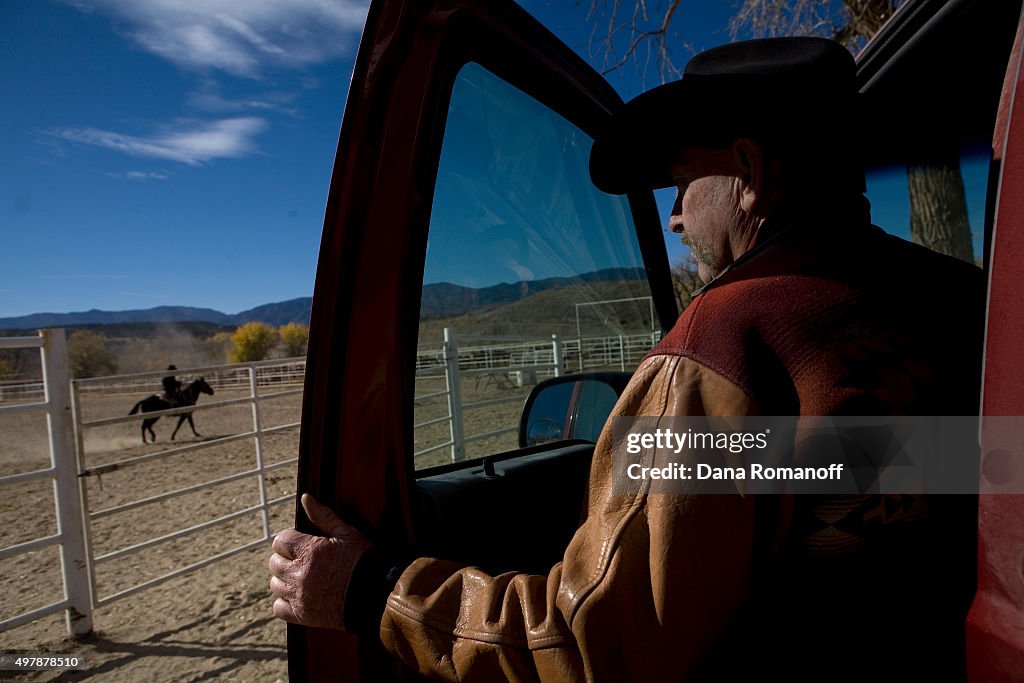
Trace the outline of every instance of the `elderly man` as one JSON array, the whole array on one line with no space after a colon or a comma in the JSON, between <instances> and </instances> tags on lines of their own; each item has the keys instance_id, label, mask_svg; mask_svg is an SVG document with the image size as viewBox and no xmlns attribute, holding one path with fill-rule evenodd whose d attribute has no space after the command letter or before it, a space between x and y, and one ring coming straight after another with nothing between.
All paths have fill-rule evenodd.
<instances>
[{"instance_id":1,"label":"elderly man","mask_svg":"<svg viewBox=\"0 0 1024 683\"><path fill-rule=\"evenodd\" d=\"M612 437L608 426L595 447L586 518L559 563L545 576L497 575L425 557L406 565L385 558L352 528L307 495L302 504L326 539L287 531L277 537L270 563L276 616L298 623L376 633L391 652L425 675L458 680L729 680L741 676L780 674L803 681L869 677L955 680L962 676L963 619L973 590L973 523L971 498L764 496L621 493L612 489ZM856 122L855 65L845 49L822 39L779 39L726 45L695 56L681 79L639 96L616 114L594 144L590 168L596 186L613 193L675 185L679 191L669 226L686 235L706 284L664 340L639 367L613 412L619 416L882 415L959 415L977 412L982 284L979 270L891 237L871 225L852 129Z\"/></svg>"}]
</instances>

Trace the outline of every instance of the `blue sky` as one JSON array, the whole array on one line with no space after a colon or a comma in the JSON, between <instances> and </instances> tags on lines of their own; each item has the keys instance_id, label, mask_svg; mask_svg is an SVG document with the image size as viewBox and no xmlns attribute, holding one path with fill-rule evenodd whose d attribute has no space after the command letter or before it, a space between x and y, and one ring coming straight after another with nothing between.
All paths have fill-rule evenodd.
<instances>
[{"instance_id":1,"label":"blue sky","mask_svg":"<svg viewBox=\"0 0 1024 683\"><path fill-rule=\"evenodd\" d=\"M364 0L206 0L194 3L155 0L0 0L0 225L4 246L0 254L0 317L93 309L118 310L171 304L208 307L229 312L311 294L328 185L354 54L366 12ZM534 0L523 5L584 55L591 31L584 5ZM611 81L627 97L643 90L632 67Z\"/></svg>"},{"instance_id":2,"label":"blue sky","mask_svg":"<svg viewBox=\"0 0 1024 683\"><path fill-rule=\"evenodd\" d=\"M366 9L364 0L0 0L0 272L0 317L93 309L118 310L168 305L208 306L231 314L264 303L311 295L330 174L353 60ZM683 44L699 49L726 42L733 2L684 2L678 57L681 63L691 53ZM523 0L522 5L579 53L587 57L594 24L586 18L588 2ZM631 65L608 77L626 100L644 90L637 69ZM672 193L661 193L658 203L667 214ZM669 237L672 254L681 254L677 238ZM646 84L657 83L652 70Z\"/></svg>"}]
</instances>

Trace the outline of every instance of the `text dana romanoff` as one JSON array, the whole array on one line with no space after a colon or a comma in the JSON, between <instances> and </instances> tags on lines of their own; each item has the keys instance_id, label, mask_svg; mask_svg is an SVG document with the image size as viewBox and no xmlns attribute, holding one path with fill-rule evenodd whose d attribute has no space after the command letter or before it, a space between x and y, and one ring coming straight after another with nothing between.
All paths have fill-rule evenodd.
<instances>
[{"instance_id":1,"label":"text dana romanoff","mask_svg":"<svg viewBox=\"0 0 1024 683\"><path fill-rule=\"evenodd\" d=\"M627 476L633 480L653 479L658 480L724 480L728 479L741 480L749 479L758 480L835 480L842 478L843 464L833 464L828 467L785 467L767 466L755 463L749 465L749 474L748 467L717 467L705 464L697 464L692 466L675 463L668 464L662 467L646 467L636 463L627 466Z\"/></svg>"}]
</instances>

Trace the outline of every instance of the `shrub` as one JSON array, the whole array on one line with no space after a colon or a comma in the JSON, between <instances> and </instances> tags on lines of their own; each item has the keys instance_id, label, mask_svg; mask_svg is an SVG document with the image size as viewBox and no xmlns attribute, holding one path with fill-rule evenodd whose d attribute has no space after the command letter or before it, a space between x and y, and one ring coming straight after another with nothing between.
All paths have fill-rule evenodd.
<instances>
[{"instance_id":1,"label":"shrub","mask_svg":"<svg viewBox=\"0 0 1024 683\"><path fill-rule=\"evenodd\" d=\"M289 323L278 328L278 334L284 347L286 357L295 357L305 355L307 346L309 332L309 328L305 325L297 323Z\"/></svg>"},{"instance_id":2,"label":"shrub","mask_svg":"<svg viewBox=\"0 0 1024 683\"><path fill-rule=\"evenodd\" d=\"M264 360L268 356L276 341L276 334L273 328L261 322L250 322L237 328L231 337L232 345L229 355L231 362L237 363Z\"/></svg>"},{"instance_id":3,"label":"shrub","mask_svg":"<svg viewBox=\"0 0 1024 683\"><path fill-rule=\"evenodd\" d=\"M67 344L69 368L73 378L82 378L114 374L118 369L113 355L106 347L107 338L102 334L86 330L79 330L70 335Z\"/></svg>"}]
</instances>

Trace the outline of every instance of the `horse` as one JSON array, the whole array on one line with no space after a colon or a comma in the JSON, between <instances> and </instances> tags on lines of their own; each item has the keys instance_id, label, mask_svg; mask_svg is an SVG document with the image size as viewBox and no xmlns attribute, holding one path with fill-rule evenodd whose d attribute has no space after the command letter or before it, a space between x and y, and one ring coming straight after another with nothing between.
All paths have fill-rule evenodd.
<instances>
[{"instance_id":1,"label":"horse","mask_svg":"<svg viewBox=\"0 0 1024 683\"><path fill-rule=\"evenodd\" d=\"M214 395L214 391L204 379L200 377L189 384L178 393L179 403L176 405L162 396L155 394L138 402L130 411L129 416L140 412L144 413L170 409L178 407L195 405L200 394ZM146 435L147 429L154 443L157 437L151 426L161 418L157 417L147 418L142 421L141 432L143 443L147 443ZM171 436L171 441L175 439L176 434L186 419L196 437L200 436L194 425L191 412L179 414L178 423Z\"/></svg>"}]
</instances>

